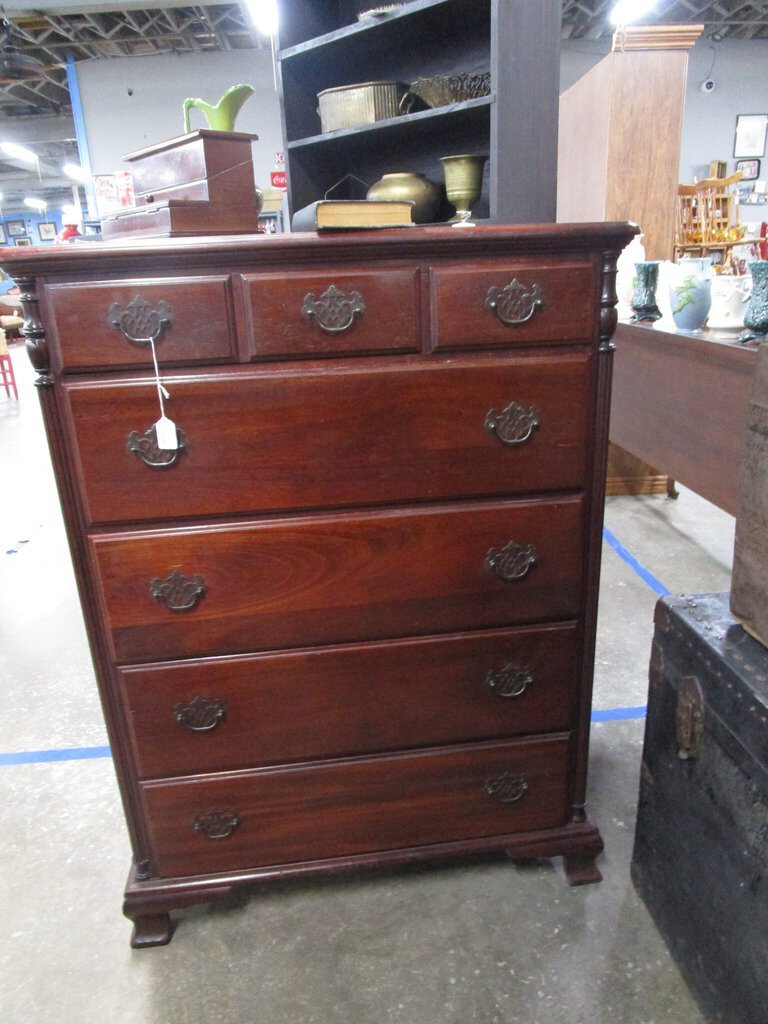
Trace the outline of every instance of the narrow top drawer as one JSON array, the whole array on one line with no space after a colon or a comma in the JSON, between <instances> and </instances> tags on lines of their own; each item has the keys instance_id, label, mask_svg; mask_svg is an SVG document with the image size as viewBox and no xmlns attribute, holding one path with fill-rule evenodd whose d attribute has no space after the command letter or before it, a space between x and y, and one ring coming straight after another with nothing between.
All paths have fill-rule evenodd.
<instances>
[{"instance_id":1,"label":"narrow top drawer","mask_svg":"<svg viewBox=\"0 0 768 1024\"><path fill-rule=\"evenodd\" d=\"M212 275L186 279L102 281L52 284L45 289L45 299L53 315L47 318L49 336L55 341L61 366L64 370L93 369L112 367L151 367L153 362L149 337L154 339L158 364L198 364L232 362L236 360L236 332L233 296L229 275Z\"/></svg>"},{"instance_id":2,"label":"narrow top drawer","mask_svg":"<svg viewBox=\"0 0 768 1024\"><path fill-rule=\"evenodd\" d=\"M583 341L593 336L596 327L597 293L600 278L590 262L544 265L531 262L494 261L470 267L465 264L450 264L432 268L430 272L431 340L433 350L507 347L530 343Z\"/></svg>"}]
</instances>

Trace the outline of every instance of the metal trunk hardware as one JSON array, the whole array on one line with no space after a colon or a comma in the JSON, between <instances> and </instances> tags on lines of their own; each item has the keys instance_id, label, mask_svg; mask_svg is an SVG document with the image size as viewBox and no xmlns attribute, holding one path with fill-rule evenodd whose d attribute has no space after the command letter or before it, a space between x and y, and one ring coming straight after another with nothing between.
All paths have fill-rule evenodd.
<instances>
[{"instance_id":1,"label":"metal trunk hardware","mask_svg":"<svg viewBox=\"0 0 768 1024\"><path fill-rule=\"evenodd\" d=\"M313 293L308 293L302 302L301 312L304 317L315 320L320 328L330 334L339 334L351 327L356 317L364 313L365 305L359 292L354 291L347 293L331 284L318 300Z\"/></svg>"},{"instance_id":2,"label":"metal trunk hardware","mask_svg":"<svg viewBox=\"0 0 768 1024\"><path fill-rule=\"evenodd\" d=\"M142 437L137 431L131 431L127 440L127 450L146 465L153 468L166 468L175 464L188 446L188 442L182 430L176 429L178 444L177 449L160 449L157 444L158 443L154 424Z\"/></svg>"},{"instance_id":3,"label":"metal trunk hardware","mask_svg":"<svg viewBox=\"0 0 768 1024\"><path fill-rule=\"evenodd\" d=\"M500 413L493 409L488 412L484 424L485 430L493 434L503 443L510 446L521 444L530 438L534 430L540 426L539 413L535 407L525 408L514 401L507 406Z\"/></svg>"},{"instance_id":4,"label":"metal trunk hardware","mask_svg":"<svg viewBox=\"0 0 768 1024\"><path fill-rule=\"evenodd\" d=\"M541 287L535 283L529 287L515 278L502 289L493 286L488 291L485 303L486 309L496 314L501 322L509 326L516 326L521 325L529 321L537 310L543 307L544 299Z\"/></svg>"},{"instance_id":5,"label":"metal trunk hardware","mask_svg":"<svg viewBox=\"0 0 768 1024\"><path fill-rule=\"evenodd\" d=\"M124 309L116 302L109 307L107 319L109 326L121 333L129 341L135 344L149 344L157 340L162 332L170 328L174 321L172 310L166 301L160 300L154 309L147 300L137 295Z\"/></svg>"},{"instance_id":6,"label":"metal trunk hardware","mask_svg":"<svg viewBox=\"0 0 768 1024\"><path fill-rule=\"evenodd\" d=\"M529 570L536 563L538 552L534 544L522 545L514 541L509 541L502 549L490 548L485 560L486 566L492 570L499 578L505 581L512 581L524 577Z\"/></svg>"},{"instance_id":7,"label":"metal trunk hardware","mask_svg":"<svg viewBox=\"0 0 768 1024\"><path fill-rule=\"evenodd\" d=\"M679 759L691 759L698 758L704 730L704 696L698 680L693 676L683 677L679 688L675 715L676 737L679 749L678 753Z\"/></svg>"},{"instance_id":8,"label":"metal trunk hardware","mask_svg":"<svg viewBox=\"0 0 768 1024\"><path fill-rule=\"evenodd\" d=\"M185 611L194 608L206 591L206 585L202 575L187 576L175 570L164 580L155 577L149 584L149 595L172 611Z\"/></svg>"}]
</instances>

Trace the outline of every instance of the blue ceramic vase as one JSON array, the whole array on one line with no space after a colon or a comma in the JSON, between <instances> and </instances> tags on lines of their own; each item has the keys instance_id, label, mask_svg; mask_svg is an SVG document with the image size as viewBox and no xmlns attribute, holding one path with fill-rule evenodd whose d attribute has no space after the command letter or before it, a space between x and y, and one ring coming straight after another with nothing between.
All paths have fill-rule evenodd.
<instances>
[{"instance_id":1,"label":"blue ceramic vase","mask_svg":"<svg viewBox=\"0 0 768 1024\"><path fill-rule=\"evenodd\" d=\"M712 271L711 258L685 258L673 266L670 281L670 300L673 320L678 331L689 333L700 333L705 324L711 307L711 291Z\"/></svg>"}]
</instances>

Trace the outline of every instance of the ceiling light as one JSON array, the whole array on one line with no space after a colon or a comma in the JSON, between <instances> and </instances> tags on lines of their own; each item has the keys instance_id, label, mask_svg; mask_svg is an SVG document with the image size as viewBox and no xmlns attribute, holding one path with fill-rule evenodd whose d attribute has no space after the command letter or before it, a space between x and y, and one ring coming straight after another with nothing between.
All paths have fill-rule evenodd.
<instances>
[{"instance_id":1,"label":"ceiling light","mask_svg":"<svg viewBox=\"0 0 768 1024\"><path fill-rule=\"evenodd\" d=\"M42 212L47 209L47 203L43 200L37 198L29 197L23 199L24 205Z\"/></svg>"},{"instance_id":2,"label":"ceiling light","mask_svg":"<svg viewBox=\"0 0 768 1024\"><path fill-rule=\"evenodd\" d=\"M268 36L273 36L276 32L278 25L278 12L276 0L246 0L246 5L251 18L258 31Z\"/></svg>"},{"instance_id":3,"label":"ceiling light","mask_svg":"<svg viewBox=\"0 0 768 1024\"><path fill-rule=\"evenodd\" d=\"M0 147L5 154L27 163L35 164L39 161L35 153L28 149L15 143L9 142L1 142Z\"/></svg>"},{"instance_id":4,"label":"ceiling light","mask_svg":"<svg viewBox=\"0 0 768 1024\"><path fill-rule=\"evenodd\" d=\"M67 163L62 166L62 171L69 177L77 182L85 184L90 181L90 176L86 170L78 164L71 163Z\"/></svg>"},{"instance_id":5,"label":"ceiling light","mask_svg":"<svg viewBox=\"0 0 768 1024\"><path fill-rule=\"evenodd\" d=\"M613 24L618 25L634 24L638 20L648 13L652 11L655 6L656 0L618 0L610 14L610 19Z\"/></svg>"}]
</instances>

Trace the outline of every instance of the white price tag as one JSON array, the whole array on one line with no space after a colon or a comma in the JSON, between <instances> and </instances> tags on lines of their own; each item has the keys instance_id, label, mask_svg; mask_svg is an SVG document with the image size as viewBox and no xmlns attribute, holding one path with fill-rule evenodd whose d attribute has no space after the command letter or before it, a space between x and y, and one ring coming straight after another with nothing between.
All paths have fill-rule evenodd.
<instances>
[{"instance_id":1,"label":"white price tag","mask_svg":"<svg viewBox=\"0 0 768 1024\"><path fill-rule=\"evenodd\" d=\"M157 444L158 448L162 450L176 450L178 447L178 438L175 423L163 414L158 421L154 424Z\"/></svg>"}]
</instances>

